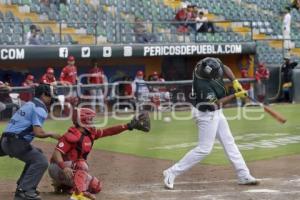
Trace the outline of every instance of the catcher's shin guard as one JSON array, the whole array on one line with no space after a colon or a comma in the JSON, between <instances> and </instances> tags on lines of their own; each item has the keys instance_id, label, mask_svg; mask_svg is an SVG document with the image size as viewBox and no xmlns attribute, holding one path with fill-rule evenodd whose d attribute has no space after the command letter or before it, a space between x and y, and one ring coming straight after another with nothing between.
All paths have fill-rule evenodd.
<instances>
[{"instance_id":1,"label":"catcher's shin guard","mask_svg":"<svg viewBox=\"0 0 300 200\"><path fill-rule=\"evenodd\" d=\"M82 193L85 196L91 199L93 199L93 194L96 194L100 192L101 190L102 185L100 181L96 178L89 175L86 171L82 170L76 170L75 174L74 175L74 191L75 195L78 195Z\"/></svg>"},{"instance_id":2,"label":"catcher's shin guard","mask_svg":"<svg viewBox=\"0 0 300 200\"><path fill-rule=\"evenodd\" d=\"M82 159L79 160L76 161L76 163L75 161L72 168L76 171L77 170L82 170L88 172L88 165L86 161Z\"/></svg>"}]
</instances>

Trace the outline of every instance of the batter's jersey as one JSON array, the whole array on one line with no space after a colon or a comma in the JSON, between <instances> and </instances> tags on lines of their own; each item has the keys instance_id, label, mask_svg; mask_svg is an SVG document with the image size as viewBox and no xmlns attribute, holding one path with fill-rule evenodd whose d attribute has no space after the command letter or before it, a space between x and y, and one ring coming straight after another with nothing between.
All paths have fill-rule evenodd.
<instances>
[{"instance_id":1,"label":"batter's jersey","mask_svg":"<svg viewBox=\"0 0 300 200\"><path fill-rule=\"evenodd\" d=\"M21 107L13 116L9 122L4 132L8 134L16 134L21 138L22 138L27 141L30 142L34 139L33 126L42 126L48 115L48 113L47 109L45 105L40 99L36 98L35 97L32 101L28 102Z\"/></svg>"},{"instance_id":2,"label":"batter's jersey","mask_svg":"<svg viewBox=\"0 0 300 200\"><path fill-rule=\"evenodd\" d=\"M196 96L195 107L197 108L201 111L213 111L216 109L215 104L216 101L226 96L227 94L226 88L225 88L223 80L221 79L216 80L202 79L195 78L193 82L194 94L195 92Z\"/></svg>"},{"instance_id":3,"label":"batter's jersey","mask_svg":"<svg viewBox=\"0 0 300 200\"><path fill-rule=\"evenodd\" d=\"M60 81L65 82L67 82L73 85L77 84L76 83L77 75L77 70L76 66L71 66L67 65L69 66L64 67L61 73L60 77Z\"/></svg>"}]
</instances>

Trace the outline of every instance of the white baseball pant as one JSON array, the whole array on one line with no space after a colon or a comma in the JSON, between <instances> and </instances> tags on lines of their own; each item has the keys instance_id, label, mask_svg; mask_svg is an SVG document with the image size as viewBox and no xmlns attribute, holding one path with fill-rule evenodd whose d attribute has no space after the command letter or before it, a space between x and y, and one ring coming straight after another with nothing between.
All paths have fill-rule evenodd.
<instances>
[{"instance_id":1,"label":"white baseball pant","mask_svg":"<svg viewBox=\"0 0 300 200\"><path fill-rule=\"evenodd\" d=\"M181 174L188 170L195 165L201 161L212 151L216 136L218 140L219 140L223 147L227 156L233 165L237 174L238 178L245 177L251 174L248 169L244 160L237 146L236 145L227 121L221 109L211 112L202 112L195 108L193 108L192 113L198 127L199 141L198 145L193 149L186 154L181 160L168 169L176 176Z\"/></svg>"},{"instance_id":2,"label":"white baseball pant","mask_svg":"<svg viewBox=\"0 0 300 200\"><path fill-rule=\"evenodd\" d=\"M284 49L291 49L291 40L290 31L283 31L283 36L284 42L283 47L284 45Z\"/></svg>"},{"instance_id":3,"label":"white baseball pant","mask_svg":"<svg viewBox=\"0 0 300 200\"><path fill-rule=\"evenodd\" d=\"M104 112L105 108L104 101L104 97L102 89L91 89L90 92L90 94L92 98L91 103L92 105L92 109L96 111L96 105L100 105L99 106L100 108L100 112ZM99 103L97 104L97 99Z\"/></svg>"}]
</instances>

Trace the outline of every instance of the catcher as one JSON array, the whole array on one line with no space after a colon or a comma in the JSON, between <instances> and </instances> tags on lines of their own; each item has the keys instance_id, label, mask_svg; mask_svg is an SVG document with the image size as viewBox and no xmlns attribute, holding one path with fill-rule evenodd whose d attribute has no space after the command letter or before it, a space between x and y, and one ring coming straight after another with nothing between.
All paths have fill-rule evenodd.
<instances>
[{"instance_id":1,"label":"catcher","mask_svg":"<svg viewBox=\"0 0 300 200\"><path fill-rule=\"evenodd\" d=\"M144 112L139 114L132 119L128 124L118 125L109 128L101 129L97 129L94 127L93 120L96 116L96 113L92 110L88 108L81 108L74 110L72 119L74 126L70 127L66 133L60 139L52 156L49 170L49 174L53 181L53 185L56 192L63 193L68 193L72 194L71 199L74 200L96 199L95 194L100 193L102 184L97 178L90 175L88 171L88 165L86 161L95 140L103 137L115 135L127 130L137 129L146 132L150 132L150 121L148 113Z\"/></svg>"}]
</instances>

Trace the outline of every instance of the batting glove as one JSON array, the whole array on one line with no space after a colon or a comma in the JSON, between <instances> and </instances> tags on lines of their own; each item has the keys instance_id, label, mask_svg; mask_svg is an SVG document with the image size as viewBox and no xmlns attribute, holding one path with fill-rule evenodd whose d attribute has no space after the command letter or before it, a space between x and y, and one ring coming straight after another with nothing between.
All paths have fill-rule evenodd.
<instances>
[{"instance_id":1,"label":"batting glove","mask_svg":"<svg viewBox=\"0 0 300 200\"><path fill-rule=\"evenodd\" d=\"M241 85L237 79L235 79L234 81L233 79L232 85L233 83L233 87L236 93L237 92L244 90L243 89L242 85Z\"/></svg>"},{"instance_id":2,"label":"batting glove","mask_svg":"<svg viewBox=\"0 0 300 200\"><path fill-rule=\"evenodd\" d=\"M236 98L244 98L248 96L248 92L246 90L242 90L238 92L237 92L234 94Z\"/></svg>"}]
</instances>

